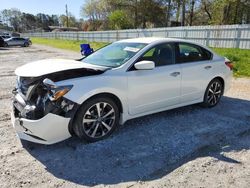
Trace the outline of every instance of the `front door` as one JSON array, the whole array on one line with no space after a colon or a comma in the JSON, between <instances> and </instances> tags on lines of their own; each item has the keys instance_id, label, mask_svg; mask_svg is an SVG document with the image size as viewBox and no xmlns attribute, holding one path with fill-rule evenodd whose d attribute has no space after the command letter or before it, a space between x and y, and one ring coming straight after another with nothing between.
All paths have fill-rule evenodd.
<instances>
[{"instance_id":1,"label":"front door","mask_svg":"<svg viewBox=\"0 0 250 188\"><path fill-rule=\"evenodd\" d=\"M128 90L129 112L132 116L133 115L145 113L151 111L159 111L164 108L175 105L180 103L180 96L181 74L181 69L179 64L175 64L175 49L173 44L169 43L165 43L154 47L144 54L137 62L144 60L155 61L155 68L152 70L137 70L133 67L127 72L128 80Z\"/></svg>"}]
</instances>

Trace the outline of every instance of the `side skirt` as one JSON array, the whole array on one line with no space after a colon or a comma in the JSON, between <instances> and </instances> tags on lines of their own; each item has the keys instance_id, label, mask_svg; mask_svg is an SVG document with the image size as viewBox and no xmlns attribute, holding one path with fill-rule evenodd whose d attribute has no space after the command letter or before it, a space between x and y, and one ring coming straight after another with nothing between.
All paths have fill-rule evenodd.
<instances>
[{"instance_id":1,"label":"side skirt","mask_svg":"<svg viewBox=\"0 0 250 188\"><path fill-rule=\"evenodd\" d=\"M123 113L122 115L121 113L120 124L122 125L127 121L131 119L148 115L164 111L173 109L186 106L194 104L201 103L203 100L203 98L201 98L190 102L182 103L181 103L177 105L169 106L165 108L161 108L156 110L146 112L132 116L128 114L128 111Z\"/></svg>"}]
</instances>

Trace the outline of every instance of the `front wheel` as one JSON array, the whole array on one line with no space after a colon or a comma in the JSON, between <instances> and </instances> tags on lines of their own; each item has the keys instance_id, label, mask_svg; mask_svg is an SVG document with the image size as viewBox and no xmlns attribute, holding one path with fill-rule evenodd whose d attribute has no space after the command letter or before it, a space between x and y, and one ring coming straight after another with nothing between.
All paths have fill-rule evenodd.
<instances>
[{"instance_id":1,"label":"front wheel","mask_svg":"<svg viewBox=\"0 0 250 188\"><path fill-rule=\"evenodd\" d=\"M93 142L98 141L107 137L112 134L116 127L118 126L119 122L119 110L117 106L113 100L109 98L101 97L97 98L91 99L85 102L80 108L76 116L74 127L74 131L76 135L80 138L90 142Z\"/></svg>"},{"instance_id":2,"label":"front wheel","mask_svg":"<svg viewBox=\"0 0 250 188\"><path fill-rule=\"evenodd\" d=\"M27 43L26 41L23 46L26 47L30 46L29 45L28 41Z\"/></svg>"},{"instance_id":3,"label":"front wheel","mask_svg":"<svg viewBox=\"0 0 250 188\"><path fill-rule=\"evenodd\" d=\"M6 47L8 47L8 43L5 42L3 46Z\"/></svg>"},{"instance_id":4,"label":"front wheel","mask_svg":"<svg viewBox=\"0 0 250 188\"><path fill-rule=\"evenodd\" d=\"M213 107L217 105L218 104L223 93L223 86L222 82L218 79L213 79L209 84L207 88L205 93L204 98L202 105L206 107Z\"/></svg>"}]
</instances>

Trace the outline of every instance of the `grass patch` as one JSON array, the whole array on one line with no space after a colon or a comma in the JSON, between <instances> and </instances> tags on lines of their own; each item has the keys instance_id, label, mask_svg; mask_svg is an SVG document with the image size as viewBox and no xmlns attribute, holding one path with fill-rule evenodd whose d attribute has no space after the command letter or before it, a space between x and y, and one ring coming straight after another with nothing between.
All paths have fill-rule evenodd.
<instances>
[{"instance_id":1,"label":"grass patch","mask_svg":"<svg viewBox=\"0 0 250 188\"><path fill-rule=\"evenodd\" d=\"M250 77L250 50L248 49L242 49L224 48L212 48L216 53L231 60L234 64L234 76L239 77Z\"/></svg>"},{"instance_id":2,"label":"grass patch","mask_svg":"<svg viewBox=\"0 0 250 188\"><path fill-rule=\"evenodd\" d=\"M87 43L89 43L94 50L96 50L108 44L109 43L97 42L88 42L83 40L79 41L68 40L58 39L54 39L38 38L34 38L32 37L31 39L33 44L40 44L49 46L57 48L70 50L75 51L80 53L80 44Z\"/></svg>"},{"instance_id":3,"label":"grass patch","mask_svg":"<svg viewBox=\"0 0 250 188\"><path fill-rule=\"evenodd\" d=\"M250 50L246 49L242 49L224 48L212 48L216 53L231 60L234 64L234 76L239 77L250 77ZM90 43L91 47L95 50L96 50L108 44L109 43L99 42L88 42L83 40L81 41L66 40L58 39L35 38L34 38L30 38L34 44L41 44L50 46L58 48L70 50L75 51L80 53L80 44L85 43Z\"/></svg>"}]
</instances>

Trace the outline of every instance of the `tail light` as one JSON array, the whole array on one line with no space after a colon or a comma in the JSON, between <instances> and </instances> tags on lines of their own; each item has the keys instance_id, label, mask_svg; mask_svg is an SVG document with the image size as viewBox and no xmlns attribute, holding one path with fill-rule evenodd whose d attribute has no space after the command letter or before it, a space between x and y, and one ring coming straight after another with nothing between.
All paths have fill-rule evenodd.
<instances>
[{"instance_id":1,"label":"tail light","mask_svg":"<svg viewBox=\"0 0 250 188\"><path fill-rule=\"evenodd\" d=\"M226 66L230 68L230 70L233 70L233 66L232 62L228 61L225 62Z\"/></svg>"}]
</instances>

